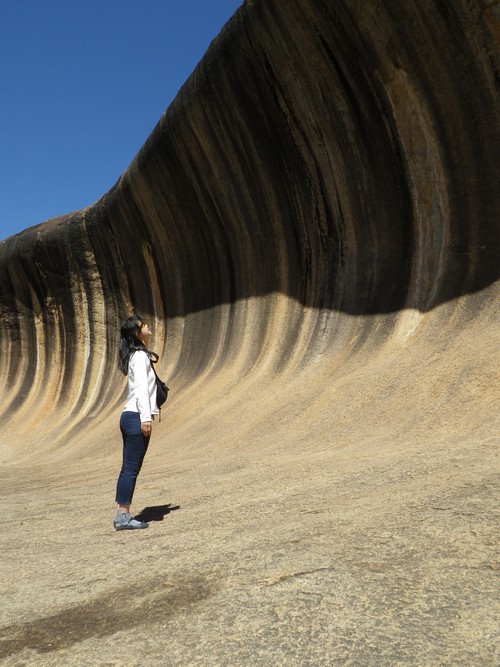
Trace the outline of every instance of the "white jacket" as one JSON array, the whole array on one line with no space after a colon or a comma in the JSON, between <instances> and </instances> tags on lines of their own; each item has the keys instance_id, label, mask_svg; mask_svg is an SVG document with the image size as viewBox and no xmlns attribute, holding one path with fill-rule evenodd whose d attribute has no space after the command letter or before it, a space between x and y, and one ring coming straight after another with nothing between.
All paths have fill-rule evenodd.
<instances>
[{"instance_id":1,"label":"white jacket","mask_svg":"<svg viewBox=\"0 0 500 667\"><path fill-rule=\"evenodd\" d=\"M124 411L138 412L140 415L140 422L145 422L152 421L152 415L160 414L156 402L156 381L155 374L152 368L149 356L145 351L139 350L132 353L129 359L128 370L128 396Z\"/></svg>"}]
</instances>

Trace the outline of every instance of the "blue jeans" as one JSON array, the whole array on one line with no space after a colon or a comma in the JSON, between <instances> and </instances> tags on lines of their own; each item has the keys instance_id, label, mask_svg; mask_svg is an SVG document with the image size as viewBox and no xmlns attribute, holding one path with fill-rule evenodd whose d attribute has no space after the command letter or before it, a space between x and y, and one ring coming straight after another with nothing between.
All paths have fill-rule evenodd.
<instances>
[{"instance_id":1,"label":"blue jeans","mask_svg":"<svg viewBox=\"0 0 500 667\"><path fill-rule=\"evenodd\" d=\"M123 440L123 460L121 470L117 481L116 498L116 502L121 505L131 505L136 483L137 477L141 469L143 461L149 445L150 436L144 436L141 431L141 425L139 413L133 412L123 412L120 419L120 428Z\"/></svg>"}]
</instances>

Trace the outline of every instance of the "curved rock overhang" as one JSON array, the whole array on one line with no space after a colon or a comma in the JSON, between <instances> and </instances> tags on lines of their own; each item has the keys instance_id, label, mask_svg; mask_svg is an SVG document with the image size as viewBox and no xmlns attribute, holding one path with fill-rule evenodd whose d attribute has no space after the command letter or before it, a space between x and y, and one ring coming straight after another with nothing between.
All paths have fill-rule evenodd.
<instances>
[{"instance_id":1,"label":"curved rock overhang","mask_svg":"<svg viewBox=\"0 0 500 667\"><path fill-rule=\"evenodd\" d=\"M498 6L490 2L400 2L247 0L219 35L116 186L93 206L29 229L0 243L0 360L4 461L16 460L31 450L65 441L114 410L123 396L123 383L116 369L117 332L120 321L134 309L153 322L164 371L182 392L209 375L225 387L224 373L231 368L232 386L266 368L266 387L278 376L290 379L322 359L316 382L326 387L348 357L353 367L366 369L369 356L389 343L404 354L423 326L441 346L483 312L491 313L491 287L498 278L499 144L498 81ZM429 322L425 316L450 303L446 317Z\"/></svg>"}]
</instances>

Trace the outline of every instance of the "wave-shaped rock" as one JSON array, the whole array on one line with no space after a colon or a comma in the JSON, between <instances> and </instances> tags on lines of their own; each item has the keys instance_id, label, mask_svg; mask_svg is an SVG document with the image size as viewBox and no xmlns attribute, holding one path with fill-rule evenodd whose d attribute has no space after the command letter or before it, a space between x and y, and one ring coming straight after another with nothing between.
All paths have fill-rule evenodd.
<instances>
[{"instance_id":1,"label":"wave-shaped rock","mask_svg":"<svg viewBox=\"0 0 500 667\"><path fill-rule=\"evenodd\" d=\"M292 2L247 0L219 35L116 186L93 206L29 229L0 243L0 296L2 461L13 461L49 448L55 451L103 423L123 399L123 383L116 369L117 331L120 321L133 309L152 321L165 376L190 406L209 402L208 386L225 406L238 387L271 393L305 375L310 393L286 398L286 407L315 402L314 422L327 423L331 404L324 395L333 380L361 388L359 374L378 373L377 359L407 358L423 364L416 374L421 382L433 385L433 372L427 363L439 348L442 360L465 353L453 344L459 339L482 346L476 335L491 336L492 286L498 278L498 171L499 119L498 113L497 10L490 2L382 2L299 0ZM393 366L395 386L408 388L408 367ZM412 423L418 423L418 410L412 402ZM462 370L475 355L466 353Z\"/></svg>"}]
</instances>

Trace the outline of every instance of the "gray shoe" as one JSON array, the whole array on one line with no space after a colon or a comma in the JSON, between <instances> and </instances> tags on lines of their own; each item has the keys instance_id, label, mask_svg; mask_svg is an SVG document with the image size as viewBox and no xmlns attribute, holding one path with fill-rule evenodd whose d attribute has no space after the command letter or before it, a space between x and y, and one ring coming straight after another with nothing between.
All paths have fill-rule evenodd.
<instances>
[{"instance_id":1,"label":"gray shoe","mask_svg":"<svg viewBox=\"0 0 500 667\"><path fill-rule=\"evenodd\" d=\"M114 522L114 528L117 530L126 530L141 529L148 528L148 523L136 520L137 519L132 518L130 514L126 512L121 513L117 512Z\"/></svg>"}]
</instances>

